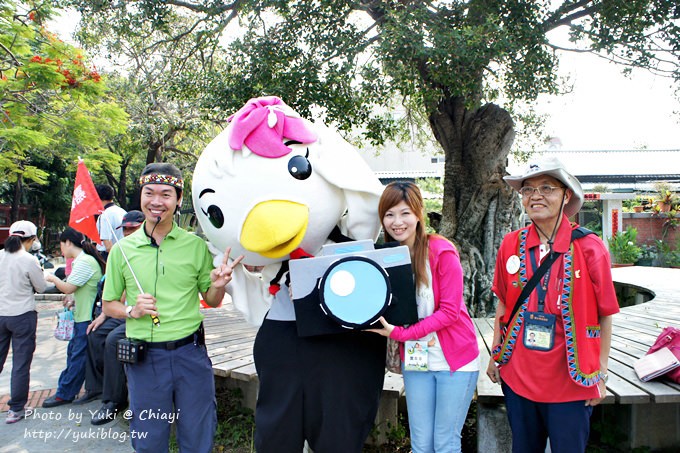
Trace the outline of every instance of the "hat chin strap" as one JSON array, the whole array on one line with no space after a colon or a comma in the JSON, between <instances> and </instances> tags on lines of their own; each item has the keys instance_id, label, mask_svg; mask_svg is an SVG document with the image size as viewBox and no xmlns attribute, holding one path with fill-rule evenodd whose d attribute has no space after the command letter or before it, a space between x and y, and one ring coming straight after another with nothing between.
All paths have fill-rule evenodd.
<instances>
[{"instance_id":1,"label":"hat chin strap","mask_svg":"<svg viewBox=\"0 0 680 453\"><path fill-rule=\"evenodd\" d=\"M554 236L555 236L557 228L561 220L565 204L566 196L566 189L563 195L562 203L560 205L560 210L555 222L552 232L550 236L546 235L544 231L532 220L532 222L537 229L544 237L548 238L547 243L549 247L549 252L552 253L553 251Z\"/></svg>"}]
</instances>

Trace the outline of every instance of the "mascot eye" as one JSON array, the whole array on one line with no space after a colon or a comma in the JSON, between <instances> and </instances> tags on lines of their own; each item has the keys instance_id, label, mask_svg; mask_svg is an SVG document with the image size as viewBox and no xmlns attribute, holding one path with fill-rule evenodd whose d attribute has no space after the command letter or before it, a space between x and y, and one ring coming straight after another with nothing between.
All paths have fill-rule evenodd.
<instances>
[{"instance_id":1,"label":"mascot eye","mask_svg":"<svg viewBox=\"0 0 680 453\"><path fill-rule=\"evenodd\" d=\"M291 175L295 178L299 180L304 180L308 178L312 173L312 168L311 164L305 156L297 155L291 158L288 163L288 170Z\"/></svg>"},{"instance_id":2,"label":"mascot eye","mask_svg":"<svg viewBox=\"0 0 680 453\"><path fill-rule=\"evenodd\" d=\"M223 214L221 210L218 206L214 205L210 205L207 212L201 208L203 214L207 216L212 225L216 228L221 228L224 224L224 218Z\"/></svg>"}]
</instances>

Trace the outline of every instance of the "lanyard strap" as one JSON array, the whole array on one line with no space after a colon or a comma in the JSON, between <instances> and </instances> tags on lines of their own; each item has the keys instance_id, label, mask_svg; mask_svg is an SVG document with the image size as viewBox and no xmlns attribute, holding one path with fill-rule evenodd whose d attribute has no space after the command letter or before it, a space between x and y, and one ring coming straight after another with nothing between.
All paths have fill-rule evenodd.
<instances>
[{"instance_id":1,"label":"lanyard strap","mask_svg":"<svg viewBox=\"0 0 680 453\"><path fill-rule=\"evenodd\" d=\"M537 286L538 306L538 312L544 312L545 303L545 299L550 278L551 270L550 266L545 272L540 284ZM533 272L536 273L538 267L536 261L535 255L535 251L531 250L529 253ZM552 254L553 252L549 252Z\"/></svg>"}]
</instances>

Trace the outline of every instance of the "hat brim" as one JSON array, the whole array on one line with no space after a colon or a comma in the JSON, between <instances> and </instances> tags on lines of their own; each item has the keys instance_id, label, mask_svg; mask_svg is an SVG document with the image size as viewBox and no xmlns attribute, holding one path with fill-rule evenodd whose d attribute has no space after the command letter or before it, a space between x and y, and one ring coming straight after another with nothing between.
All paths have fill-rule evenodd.
<instances>
[{"instance_id":1,"label":"hat brim","mask_svg":"<svg viewBox=\"0 0 680 453\"><path fill-rule=\"evenodd\" d=\"M124 223L120 225L117 229L124 228L138 227L138 226L142 225L143 222L127 222L129 223Z\"/></svg>"},{"instance_id":2,"label":"hat brim","mask_svg":"<svg viewBox=\"0 0 680 453\"><path fill-rule=\"evenodd\" d=\"M514 189L518 193L526 179L534 178L538 176L550 176L560 181L574 193L569 201L564 207L564 212L569 218L579 212L583 204L584 199L583 190L579 181L574 177L568 173L562 168L554 168L541 171L537 171L527 174L527 173L517 176L504 176L503 178L508 185Z\"/></svg>"}]
</instances>

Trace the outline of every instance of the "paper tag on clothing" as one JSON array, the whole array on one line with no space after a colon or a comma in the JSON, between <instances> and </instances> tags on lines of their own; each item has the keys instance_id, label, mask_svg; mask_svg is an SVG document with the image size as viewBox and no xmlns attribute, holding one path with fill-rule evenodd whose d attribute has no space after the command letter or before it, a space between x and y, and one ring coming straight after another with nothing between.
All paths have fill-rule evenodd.
<instances>
[{"instance_id":1,"label":"paper tag on clothing","mask_svg":"<svg viewBox=\"0 0 680 453\"><path fill-rule=\"evenodd\" d=\"M555 315L541 312L527 312L524 316L524 328L523 343L526 348L541 351L547 351L551 350L554 344L555 319Z\"/></svg>"},{"instance_id":2,"label":"paper tag on clothing","mask_svg":"<svg viewBox=\"0 0 680 453\"><path fill-rule=\"evenodd\" d=\"M409 371L428 371L428 346L426 341L422 340L416 340L414 341L406 341L404 347L404 370Z\"/></svg>"}]
</instances>

